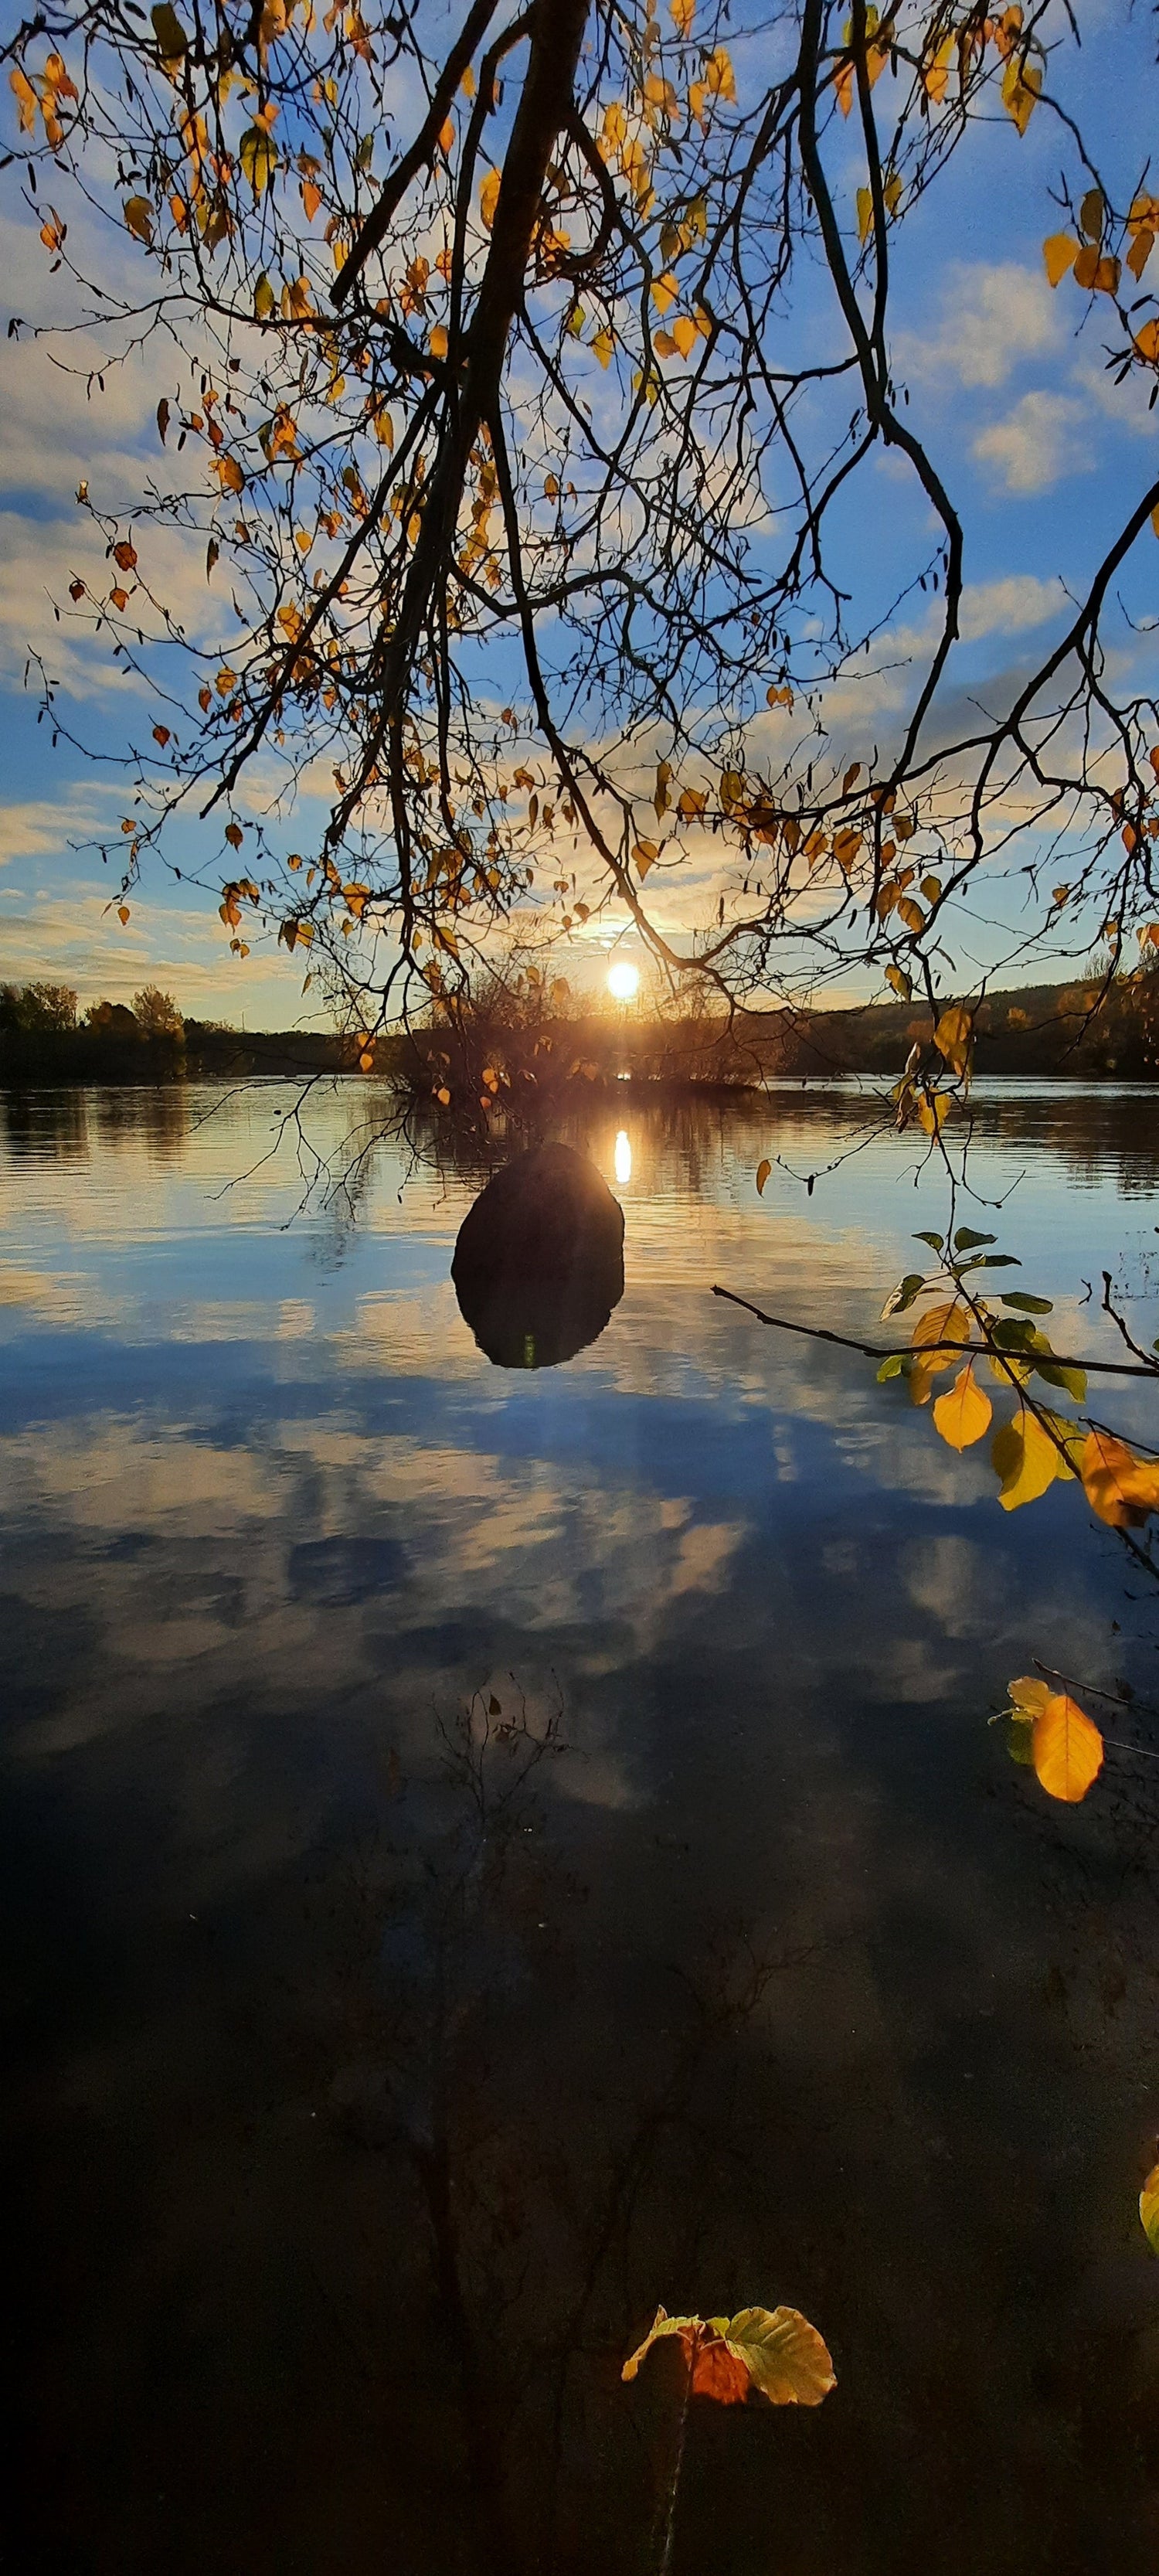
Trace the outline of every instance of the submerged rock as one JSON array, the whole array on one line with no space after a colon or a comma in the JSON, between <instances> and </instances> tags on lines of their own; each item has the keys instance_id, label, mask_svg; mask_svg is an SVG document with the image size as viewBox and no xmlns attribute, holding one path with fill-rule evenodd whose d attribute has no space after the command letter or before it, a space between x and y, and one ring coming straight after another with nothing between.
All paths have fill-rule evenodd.
<instances>
[{"instance_id":1,"label":"submerged rock","mask_svg":"<svg viewBox=\"0 0 1159 2576\"><path fill-rule=\"evenodd\" d=\"M464 1218L451 1267L460 1309L485 1354L498 1366L524 1368L552 1366L568 1359L602 1333L623 1291L623 1212L594 1165L567 1145L553 1142L521 1155L492 1178Z\"/></svg>"}]
</instances>

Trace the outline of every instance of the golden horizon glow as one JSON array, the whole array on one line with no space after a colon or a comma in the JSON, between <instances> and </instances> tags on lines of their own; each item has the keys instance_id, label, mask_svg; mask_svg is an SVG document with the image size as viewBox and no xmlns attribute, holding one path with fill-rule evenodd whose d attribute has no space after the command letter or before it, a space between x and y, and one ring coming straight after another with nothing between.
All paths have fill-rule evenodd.
<instances>
[{"instance_id":1,"label":"golden horizon glow","mask_svg":"<svg viewBox=\"0 0 1159 2576\"><path fill-rule=\"evenodd\" d=\"M613 961L608 970L606 981L609 992L619 1001L628 1002L634 998L639 988L640 977L638 968L626 958L620 958Z\"/></svg>"}]
</instances>

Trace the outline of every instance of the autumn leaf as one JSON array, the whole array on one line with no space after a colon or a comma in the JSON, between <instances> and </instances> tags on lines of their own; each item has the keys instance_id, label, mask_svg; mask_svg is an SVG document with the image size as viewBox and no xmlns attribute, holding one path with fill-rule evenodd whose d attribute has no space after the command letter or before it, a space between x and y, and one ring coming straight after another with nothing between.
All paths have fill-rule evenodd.
<instances>
[{"instance_id":1,"label":"autumn leaf","mask_svg":"<svg viewBox=\"0 0 1159 2576\"><path fill-rule=\"evenodd\" d=\"M1126 1444L1107 1431L1090 1430L1079 1457L1079 1470L1088 1503L1097 1516L1110 1527L1124 1528L1142 1525L1152 1511L1159 1509L1159 1461L1141 1461Z\"/></svg>"},{"instance_id":2,"label":"autumn leaf","mask_svg":"<svg viewBox=\"0 0 1159 2576\"><path fill-rule=\"evenodd\" d=\"M1032 1762L1040 1783L1050 1796L1065 1803L1078 1803L1084 1798L1103 1764L1103 1740L1099 1730L1068 1694L1051 1692L1033 1717L1031 1741Z\"/></svg>"},{"instance_id":3,"label":"autumn leaf","mask_svg":"<svg viewBox=\"0 0 1159 2576\"><path fill-rule=\"evenodd\" d=\"M1042 71L1040 67L1027 64L1016 54L1011 54L1002 81L1002 100L1020 135L1024 136L1032 113L1040 97L1042 85Z\"/></svg>"},{"instance_id":4,"label":"autumn leaf","mask_svg":"<svg viewBox=\"0 0 1159 2576\"><path fill-rule=\"evenodd\" d=\"M758 1195L763 1195L764 1190L772 1169L772 1163L768 1158L764 1158L758 1165L755 1177L755 1182Z\"/></svg>"},{"instance_id":5,"label":"autumn leaf","mask_svg":"<svg viewBox=\"0 0 1159 2576\"><path fill-rule=\"evenodd\" d=\"M969 1063L973 1032L972 1014L963 1005L954 1005L942 1013L934 1032L934 1042L946 1063L958 1074L964 1074Z\"/></svg>"},{"instance_id":6,"label":"autumn leaf","mask_svg":"<svg viewBox=\"0 0 1159 2576\"><path fill-rule=\"evenodd\" d=\"M931 1416L939 1435L959 1453L983 1437L992 1419L992 1404L976 1383L972 1362L967 1362L952 1387L935 1402Z\"/></svg>"},{"instance_id":7,"label":"autumn leaf","mask_svg":"<svg viewBox=\"0 0 1159 2576\"><path fill-rule=\"evenodd\" d=\"M672 2337L679 2340L692 2373L691 2392L724 2404L743 2403L752 2389L776 2405L818 2405L836 2384L830 2355L819 2332L797 2310L782 2306L771 2312L758 2306L744 2309L731 2318L669 2317L661 2306L645 2339L624 2364L621 2376L627 2382L635 2378L646 2355L658 2341Z\"/></svg>"},{"instance_id":8,"label":"autumn leaf","mask_svg":"<svg viewBox=\"0 0 1159 2576\"><path fill-rule=\"evenodd\" d=\"M252 190L256 202L269 186L279 163L278 151L270 135L256 123L248 127L242 135L238 149L239 161Z\"/></svg>"},{"instance_id":9,"label":"autumn leaf","mask_svg":"<svg viewBox=\"0 0 1159 2576\"><path fill-rule=\"evenodd\" d=\"M1074 264L1079 251L1079 244L1072 236L1062 233L1056 233L1046 238L1043 243L1043 255L1046 272L1050 286L1056 288L1061 279Z\"/></svg>"},{"instance_id":10,"label":"autumn leaf","mask_svg":"<svg viewBox=\"0 0 1159 2576\"><path fill-rule=\"evenodd\" d=\"M1021 1404L1015 1416L996 1433L991 1452L992 1463L1001 1480L1000 1503L1008 1512L1041 1497L1056 1478L1069 1474L1065 1457L1034 1411Z\"/></svg>"},{"instance_id":11,"label":"autumn leaf","mask_svg":"<svg viewBox=\"0 0 1159 2576\"><path fill-rule=\"evenodd\" d=\"M672 322L671 336L681 357L688 358L697 336L696 324L689 316L677 315Z\"/></svg>"},{"instance_id":12,"label":"autumn leaf","mask_svg":"<svg viewBox=\"0 0 1159 2576\"><path fill-rule=\"evenodd\" d=\"M148 198L135 194L126 201L123 210L126 225L130 232L148 248L152 245L154 230L154 220L153 209Z\"/></svg>"},{"instance_id":13,"label":"autumn leaf","mask_svg":"<svg viewBox=\"0 0 1159 2576\"><path fill-rule=\"evenodd\" d=\"M480 191L480 215L484 226L488 231L492 229L501 186L501 173L498 168L492 168L484 178Z\"/></svg>"},{"instance_id":14,"label":"autumn leaf","mask_svg":"<svg viewBox=\"0 0 1159 2576\"><path fill-rule=\"evenodd\" d=\"M10 87L18 103L19 128L21 132L32 133L35 129L37 99L35 91L24 72L16 67L9 75Z\"/></svg>"},{"instance_id":15,"label":"autumn leaf","mask_svg":"<svg viewBox=\"0 0 1159 2576\"><path fill-rule=\"evenodd\" d=\"M1140 2218L1152 2250L1159 2254L1159 2165L1155 2165L1147 2178L1139 2197L1139 2210Z\"/></svg>"}]
</instances>

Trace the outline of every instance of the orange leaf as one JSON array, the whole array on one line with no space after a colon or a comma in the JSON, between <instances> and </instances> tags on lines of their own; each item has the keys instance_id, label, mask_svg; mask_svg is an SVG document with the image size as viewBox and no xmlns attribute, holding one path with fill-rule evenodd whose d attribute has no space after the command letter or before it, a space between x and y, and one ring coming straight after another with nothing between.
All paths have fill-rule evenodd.
<instances>
[{"instance_id":1,"label":"orange leaf","mask_svg":"<svg viewBox=\"0 0 1159 2576\"><path fill-rule=\"evenodd\" d=\"M1092 1430L1084 1443L1078 1463L1086 1497L1094 1513L1109 1526L1119 1528L1142 1525L1152 1511L1159 1509L1159 1461L1144 1461L1135 1456L1126 1444L1108 1432Z\"/></svg>"},{"instance_id":2,"label":"orange leaf","mask_svg":"<svg viewBox=\"0 0 1159 2576\"><path fill-rule=\"evenodd\" d=\"M1033 1720L1031 1742L1033 1766L1042 1787L1055 1799L1072 1804L1083 1800L1103 1764L1103 1740L1099 1730L1073 1699L1063 1693L1051 1693Z\"/></svg>"}]
</instances>

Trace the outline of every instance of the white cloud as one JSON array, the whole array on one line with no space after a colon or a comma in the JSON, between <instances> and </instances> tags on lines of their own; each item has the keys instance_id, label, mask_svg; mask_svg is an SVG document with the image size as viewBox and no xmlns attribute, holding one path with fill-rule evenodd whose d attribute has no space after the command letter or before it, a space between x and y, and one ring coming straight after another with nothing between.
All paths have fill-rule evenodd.
<instances>
[{"instance_id":1,"label":"white cloud","mask_svg":"<svg viewBox=\"0 0 1159 2576\"><path fill-rule=\"evenodd\" d=\"M993 634L1009 635L1039 626L1058 614L1066 599L1060 577L1045 579L1029 574L1019 574L965 587L961 603L959 624L963 641L971 642Z\"/></svg>"},{"instance_id":2,"label":"white cloud","mask_svg":"<svg viewBox=\"0 0 1159 2576\"><path fill-rule=\"evenodd\" d=\"M1007 492L1018 495L1038 494L1069 475L1091 470L1097 461L1088 438L1080 436L1087 418L1085 406L1073 397L1039 390L1024 395L1005 419L994 423L975 438L971 451L978 462L997 466Z\"/></svg>"},{"instance_id":3,"label":"white cloud","mask_svg":"<svg viewBox=\"0 0 1159 2576\"><path fill-rule=\"evenodd\" d=\"M996 387L1006 382L1013 369L1027 357L1039 357L1060 345L1063 327L1042 273L1014 262L996 265L953 263L946 272L937 324L925 331L896 333L892 352L897 371L913 380L950 378L965 386Z\"/></svg>"},{"instance_id":4,"label":"white cloud","mask_svg":"<svg viewBox=\"0 0 1159 2576\"><path fill-rule=\"evenodd\" d=\"M0 804L0 867L17 858L58 853L68 847L74 838L90 835L101 829L103 820L96 802L102 791L95 786L88 788L75 787L60 800L33 800Z\"/></svg>"}]
</instances>

